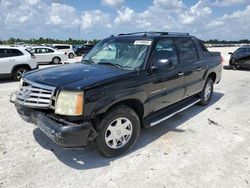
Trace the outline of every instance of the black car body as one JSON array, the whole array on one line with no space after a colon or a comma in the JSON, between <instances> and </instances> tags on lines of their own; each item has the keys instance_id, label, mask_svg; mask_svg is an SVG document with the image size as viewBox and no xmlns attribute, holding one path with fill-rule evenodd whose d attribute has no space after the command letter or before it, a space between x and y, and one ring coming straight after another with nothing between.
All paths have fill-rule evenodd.
<instances>
[{"instance_id":1,"label":"black car body","mask_svg":"<svg viewBox=\"0 0 250 188\"><path fill-rule=\"evenodd\" d=\"M232 68L233 66L233 69L236 69L242 67L242 68L246 68L250 69L250 46L245 46L238 48L235 52L231 53L228 53L231 55L229 63Z\"/></svg>"},{"instance_id":2,"label":"black car body","mask_svg":"<svg viewBox=\"0 0 250 188\"><path fill-rule=\"evenodd\" d=\"M112 157L121 154L133 146L139 134L140 127L150 127L160 123L175 114L198 102L204 105L208 103L212 95L213 83L217 83L221 80L222 63L220 53L208 51L200 40L187 34L153 32L149 33L122 34L118 36L104 39L85 57L81 63L66 65L30 72L23 77L22 87L16 94L15 105L19 114L25 121L34 123L49 137L55 142L64 147L71 148L86 146L88 141L96 140L98 150L106 156ZM71 108L71 99L76 106L72 109L81 113L75 115L67 115L67 110ZM108 60L101 58L96 62L90 57L112 57ZM122 129L117 128L118 123L130 125ZM130 137L125 136L118 139L121 130L125 135L130 133ZM110 135L115 128L113 141L108 141ZM123 60L114 61L122 54ZM105 45L104 51L97 51ZM140 63L133 67L135 60ZM127 64L118 64L113 62L123 62ZM119 142L126 143L123 148ZM114 149L114 141L118 147ZM61 103L67 107L60 107ZM67 97L72 93L73 97ZM130 60L136 54L135 58ZM106 135L104 140L103 134ZM110 143L110 147L106 146Z\"/></svg>"},{"instance_id":3,"label":"black car body","mask_svg":"<svg viewBox=\"0 0 250 188\"><path fill-rule=\"evenodd\" d=\"M84 44L86 45L82 45L82 46L75 49L75 54L78 56L82 56L83 54L83 56L87 54L94 46L95 45L89 44Z\"/></svg>"}]
</instances>

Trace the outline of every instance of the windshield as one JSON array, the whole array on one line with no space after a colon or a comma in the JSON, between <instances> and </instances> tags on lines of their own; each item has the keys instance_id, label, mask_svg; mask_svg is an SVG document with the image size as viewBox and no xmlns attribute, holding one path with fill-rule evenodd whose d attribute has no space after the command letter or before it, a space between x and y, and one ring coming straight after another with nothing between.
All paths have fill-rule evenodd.
<instances>
[{"instance_id":1,"label":"windshield","mask_svg":"<svg viewBox=\"0 0 250 188\"><path fill-rule=\"evenodd\" d=\"M106 39L97 44L91 52L86 55L83 59L83 60L95 63L95 64L99 64L116 65L117 67L124 68L137 68L141 66L145 60L148 49L152 42L151 40L147 40L125 39Z\"/></svg>"},{"instance_id":2,"label":"windshield","mask_svg":"<svg viewBox=\"0 0 250 188\"><path fill-rule=\"evenodd\" d=\"M250 48L240 48L236 50L234 54L236 55L240 55L250 52Z\"/></svg>"}]
</instances>

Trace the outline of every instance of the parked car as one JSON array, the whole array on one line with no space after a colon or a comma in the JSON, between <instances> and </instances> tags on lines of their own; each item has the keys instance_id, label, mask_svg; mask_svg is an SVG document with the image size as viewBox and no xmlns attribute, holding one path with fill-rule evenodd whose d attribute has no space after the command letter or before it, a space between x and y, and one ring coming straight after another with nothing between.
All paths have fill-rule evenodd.
<instances>
[{"instance_id":1,"label":"parked car","mask_svg":"<svg viewBox=\"0 0 250 188\"><path fill-rule=\"evenodd\" d=\"M36 56L36 57L38 64L48 63L59 64L59 63L67 61L68 59L67 55L63 52L57 50L50 47L42 46L35 46L37 47L28 48L29 51Z\"/></svg>"},{"instance_id":2,"label":"parked car","mask_svg":"<svg viewBox=\"0 0 250 188\"><path fill-rule=\"evenodd\" d=\"M75 55L72 45L64 44L53 44L52 46L59 51L61 51L65 53L68 57L70 59L74 58Z\"/></svg>"},{"instance_id":3,"label":"parked car","mask_svg":"<svg viewBox=\"0 0 250 188\"><path fill-rule=\"evenodd\" d=\"M160 32L124 34L114 37L106 38L96 45L92 51L85 56L81 63L60 66L25 74L21 89L12 95L11 101L15 102L17 111L22 118L26 121L34 123L52 140L59 145L67 148L84 147L90 141L95 141L96 147L100 153L107 157L114 157L122 154L134 146L139 136L141 127L148 128L157 125L178 113L196 104L207 105L212 97L214 84L220 82L222 67L222 58L219 52L209 52L200 40L188 34ZM33 96L34 88L38 95Z\"/></svg>"},{"instance_id":4,"label":"parked car","mask_svg":"<svg viewBox=\"0 0 250 188\"><path fill-rule=\"evenodd\" d=\"M0 46L0 78L12 78L17 81L20 80L24 73L33 69L37 69L37 62L35 56L24 48L20 47Z\"/></svg>"},{"instance_id":5,"label":"parked car","mask_svg":"<svg viewBox=\"0 0 250 188\"><path fill-rule=\"evenodd\" d=\"M82 47L76 48L75 53L77 56L84 56L95 46L91 44L86 44L84 45L80 46Z\"/></svg>"},{"instance_id":6,"label":"parked car","mask_svg":"<svg viewBox=\"0 0 250 188\"><path fill-rule=\"evenodd\" d=\"M250 69L250 46L245 46L238 48L236 51L232 53L233 52L228 53L231 55L230 59L229 64L234 70L238 69L242 67L242 68L246 68Z\"/></svg>"}]
</instances>

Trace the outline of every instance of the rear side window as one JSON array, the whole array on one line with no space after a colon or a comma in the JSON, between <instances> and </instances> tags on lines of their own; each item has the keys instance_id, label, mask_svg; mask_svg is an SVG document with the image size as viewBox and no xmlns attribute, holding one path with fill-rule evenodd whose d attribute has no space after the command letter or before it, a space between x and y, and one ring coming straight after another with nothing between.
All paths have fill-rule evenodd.
<instances>
[{"instance_id":1,"label":"rear side window","mask_svg":"<svg viewBox=\"0 0 250 188\"><path fill-rule=\"evenodd\" d=\"M7 49L0 49L0 58L10 57L11 55L9 50Z\"/></svg>"},{"instance_id":2,"label":"rear side window","mask_svg":"<svg viewBox=\"0 0 250 188\"><path fill-rule=\"evenodd\" d=\"M190 38L180 38L175 40L176 44L176 45L180 60L181 63L194 63L197 59L198 61L198 56L196 48L192 39Z\"/></svg>"},{"instance_id":3,"label":"rear side window","mask_svg":"<svg viewBox=\"0 0 250 188\"><path fill-rule=\"evenodd\" d=\"M23 55L24 54L20 51L16 49L0 49L0 58L10 57L19 56Z\"/></svg>"},{"instance_id":4,"label":"rear side window","mask_svg":"<svg viewBox=\"0 0 250 188\"><path fill-rule=\"evenodd\" d=\"M46 49L47 53L53 53L55 51L51 49L46 48L48 49Z\"/></svg>"},{"instance_id":5,"label":"rear side window","mask_svg":"<svg viewBox=\"0 0 250 188\"><path fill-rule=\"evenodd\" d=\"M205 52L209 52L207 48L205 46L202 41L199 40L199 44L201 48L202 51Z\"/></svg>"},{"instance_id":6,"label":"rear side window","mask_svg":"<svg viewBox=\"0 0 250 188\"><path fill-rule=\"evenodd\" d=\"M94 45L85 45L80 48L86 49L90 49L93 48Z\"/></svg>"},{"instance_id":7,"label":"rear side window","mask_svg":"<svg viewBox=\"0 0 250 188\"><path fill-rule=\"evenodd\" d=\"M199 44L200 45L196 45L200 47L199 48L202 54L200 54L204 57L211 57L211 55L207 48L206 47L201 40L198 40Z\"/></svg>"},{"instance_id":8,"label":"rear side window","mask_svg":"<svg viewBox=\"0 0 250 188\"><path fill-rule=\"evenodd\" d=\"M20 56L24 54L19 50L15 49L9 49L11 54L11 56Z\"/></svg>"},{"instance_id":9,"label":"rear side window","mask_svg":"<svg viewBox=\"0 0 250 188\"><path fill-rule=\"evenodd\" d=\"M61 46L55 46L56 49L70 49L70 46L63 46L59 45Z\"/></svg>"}]
</instances>

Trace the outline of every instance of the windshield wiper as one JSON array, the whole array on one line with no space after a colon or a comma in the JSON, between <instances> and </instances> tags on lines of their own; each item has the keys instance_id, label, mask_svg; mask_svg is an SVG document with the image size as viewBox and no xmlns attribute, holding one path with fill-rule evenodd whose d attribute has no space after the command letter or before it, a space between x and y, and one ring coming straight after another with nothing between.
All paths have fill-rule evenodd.
<instances>
[{"instance_id":1,"label":"windshield wiper","mask_svg":"<svg viewBox=\"0 0 250 188\"><path fill-rule=\"evenodd\" d=\"M108 65L113 66L117 68L123 68L123 66L119 64L115 64L108 62L99 62L98 64L104 65Z\"/></svg>"}]
</instances>

